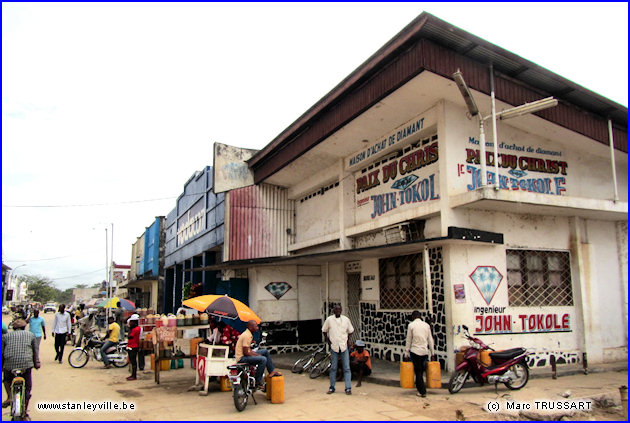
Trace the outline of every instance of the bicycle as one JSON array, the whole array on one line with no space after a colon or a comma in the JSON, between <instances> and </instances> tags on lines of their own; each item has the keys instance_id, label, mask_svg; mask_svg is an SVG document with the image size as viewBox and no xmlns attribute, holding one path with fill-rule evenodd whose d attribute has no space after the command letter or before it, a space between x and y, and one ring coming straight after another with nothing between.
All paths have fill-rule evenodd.
<instances>
[{"instance_id":1,"label":"bicycle","mask_svg":"<svg viewBox=\"0 0 630 423\"><path fill-rule=\"evenodd\" d=\"M26 388L25 379L21 376L25 371L22 369L15 369L11 371L15 377L14 378L11 384L11 408L10 413L12 421L21 421L30 420L27 414L27 407Z\"/></svg>"},{"instance_id":2,"label":"bicycle","mask_svg":"<svg viewBox=\"0 0 630 423\"><path fill-rule=\"evenodd\" d=\"M317 363L326 356L317 357L325 352L325 345L316 350L305 355L299 358L293 365L291 369L292 373L296 373L300 374L305 371L307 371L313 366Z\"/></svg>"},{"instance_id":3,"label":"bicycle","mask_svg":"<svg viewBox=\"0 0 630 423\"><path fill-rule=\"evenodd\" d=\"M317 362L311 369L309 373L309 378L314 379L318 377L322 374L329 371L332 364L330 351L327 355Z\"/></svg>"}]
</instances>

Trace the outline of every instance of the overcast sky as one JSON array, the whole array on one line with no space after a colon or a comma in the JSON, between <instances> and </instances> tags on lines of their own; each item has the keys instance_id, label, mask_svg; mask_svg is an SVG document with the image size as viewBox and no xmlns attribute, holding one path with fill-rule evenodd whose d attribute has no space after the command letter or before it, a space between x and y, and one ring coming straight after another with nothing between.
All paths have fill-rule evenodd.
<instances>
[{"instance_id":1,"label":"overcast sky","mask_svg":"<svg viewBox=\"0 0 630 423\"><path fill-rule=\"evenodd\" d=\"M263 147L424 10L448 22L625 106L628 102L628 12L626 3L505 3L418 3L274 4L133 4L115 3L73 4L2 3L2 257L5 264L17 269L15 274L39 274L51 277L62 290L80 283L91 284L105 279L105 228L114 227L114 261L130 265L132 244L156 216L168 214L188 177L212 163L212 143L217 142L257 149Z\"/></svg>"}]
</instances>

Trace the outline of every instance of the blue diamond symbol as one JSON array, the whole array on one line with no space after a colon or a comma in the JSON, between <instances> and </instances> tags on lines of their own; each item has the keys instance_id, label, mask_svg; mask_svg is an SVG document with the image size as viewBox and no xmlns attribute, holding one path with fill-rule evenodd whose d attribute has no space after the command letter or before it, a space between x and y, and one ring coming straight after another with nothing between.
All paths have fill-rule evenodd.
<instances>
[{"instance_id":1,"label":"blue diamond symbol","mask_svg":"<svg viewBox=\"0 0 630 423\"><path fill-rule=\"evenodd\" d=\"M415 175L412 174L407 176L396 181L391 187L394 189L404 190L410 186L414 181L418 179L419 178Z\"/></svg>"},{"instance_id":2,"label":"blue diamond symbol","mask_svg":"<svg viewBox=\"0 0 630 423\"><path fill-rule=\"evenodd\" d=\"M279 299L283 296L291 289L291 285L286 282L271 282L265 286L265 289L277 299Z\"/></svg>"},{"instance_id":3,"label":"blue diamond symbol","mask_svg":"<svg viewBox=\"0 0 630 423\"><path fill-rule=\"evenodd\" d=\"M469 276L477 288L488 305L490 305L491 301L495 294L497 289L503 278L500 272L493 266L478 266L473 273Z\"/></svg>"},{"instance_id":4,"label":"blue diamond symbol","mask_svg":"<svg viewBox=\"0 0 630 423\"><path fill-rule=\"evenodd\" d=\"M520 178L527 175L528 174L524 171L516 169L512 169L507 172L517 178Z\"/></svg>"}]
</instances>

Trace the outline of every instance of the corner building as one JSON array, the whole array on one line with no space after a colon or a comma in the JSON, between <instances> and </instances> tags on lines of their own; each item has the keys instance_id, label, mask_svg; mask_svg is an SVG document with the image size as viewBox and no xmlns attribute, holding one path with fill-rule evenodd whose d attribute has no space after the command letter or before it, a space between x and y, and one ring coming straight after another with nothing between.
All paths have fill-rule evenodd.
<instances>
[{"instance_id":1,"label":"corner building","mask_svg":"<svg viewBox=\"0 0 630 423\"><path fill-rule=\"evenodd\" d=\"M432 325L439 360L448 371L453 367L455 350L464 343L462 325L498 349L522 346L536 350L529 363L533 366L548 366L551 353L561 363L588 361L592 363L627 359L627 108L607 99L424 12L247 162L255 184L226 192L225 243L221 262L209 268L247 275L250 306L260 314L274 352L310 349L321 343L321 323L338 302L357 328L355 338L363 339L374 356L396 361L401 359L410 312L418 308ZM492 119L485 120L485 146L481 145L479 119L466 117L468 110L452 74L462 72L483 117L491 115L491 87L495 88L496 113L551 96L560 101L556 107L496 121L498 184L495 167Z\"/></svg>"}]
</instances>

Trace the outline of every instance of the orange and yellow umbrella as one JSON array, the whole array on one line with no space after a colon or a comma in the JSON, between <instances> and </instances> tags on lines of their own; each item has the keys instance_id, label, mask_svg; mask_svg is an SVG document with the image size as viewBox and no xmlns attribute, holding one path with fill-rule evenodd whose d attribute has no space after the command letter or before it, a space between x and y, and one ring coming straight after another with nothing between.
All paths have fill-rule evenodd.
<instances>
[{"instance_id":1,"label":"orange and yellow umbrella","mask_svg":"<svg viewBox=\"0 0 630 423\"><path fill-rule=\"evenodd\" d=\"M253 320L260 324L261 319L246 305L240 301L225 295L203 295L183 301L182 305L192 308L201 312L205 312L211 315L233 320L238 319L244 322Z\"/></svg>"}]
</instances>

